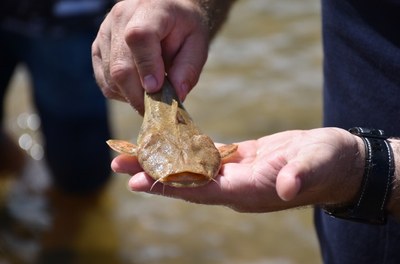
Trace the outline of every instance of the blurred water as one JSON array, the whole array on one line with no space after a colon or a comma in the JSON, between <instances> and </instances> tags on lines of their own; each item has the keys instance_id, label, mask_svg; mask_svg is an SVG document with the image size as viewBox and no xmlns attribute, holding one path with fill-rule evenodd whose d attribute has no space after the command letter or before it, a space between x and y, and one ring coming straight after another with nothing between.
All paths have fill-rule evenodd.
<instances>
[{"instance_id":1,"label":"blurred water","mask_svg":"<svg viewBox=\"0 0 400 264\"><path fill-rule=\"evenodd\" d=\"M32 158L23 177L16 182L2 179L0 211L0 263L32 263L41 249L55 247L68 238L69 248L52 255L53 263L196 263L269 264L320 263L316 239L313 229L310 209L295 210L270 214L240 214L223 207L212 207L189 204L181 201L129 192L126 187L127 175L115 175L111 184L102 196L84 201L78 198L57 197L58 215L49 210L44 190L49 183L42 157L40 127L40 120L30 102L29 78L22 69L15 77L8 97L6 125L20 145ZM252 0L238 2L222 32L212 45L208 61L198 85L187 98L185 105L198 125L217 142L231 142L259 137L282 130L318 127L321 122L321 59L319 2L315 0L282 1L276 0ZM129 106L116 102L110 102L110 109L116 138L135 140L142 120ZM41 231L54 227L54 237L46 239L41 238ZM73 261L65 257L73 255Z\"/></svg>"}]
</instances>

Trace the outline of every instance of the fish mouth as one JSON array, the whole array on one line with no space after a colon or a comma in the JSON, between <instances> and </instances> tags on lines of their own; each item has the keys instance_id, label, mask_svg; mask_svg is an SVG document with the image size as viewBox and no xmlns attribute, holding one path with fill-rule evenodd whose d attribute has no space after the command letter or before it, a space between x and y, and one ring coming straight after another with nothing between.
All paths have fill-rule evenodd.
<instances>
[{"instance_id":1,"label":"fish mouth","mask_svg":"<svg viewBox=\"0 0 400 264\"><path fill-rule=\"evenodd\" d=\"M202 186L206 184L212 180L212 178L206 175L201 174L197 173L187 172L181 172L179 173L171 174L161 179L160 182L161 182L167 185L180 188L191 187L197 187Z\"/></svg>"}]
</instances>

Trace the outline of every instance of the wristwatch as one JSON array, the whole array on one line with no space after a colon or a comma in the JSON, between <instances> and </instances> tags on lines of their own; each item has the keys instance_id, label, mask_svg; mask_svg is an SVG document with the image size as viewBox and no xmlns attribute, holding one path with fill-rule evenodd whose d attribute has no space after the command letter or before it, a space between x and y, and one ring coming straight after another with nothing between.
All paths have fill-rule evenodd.
<instances>
[{"instance_id":1,"label":"wristwatch","mask_svg":"<svg viewBox=\"0 0 400 264\"><path fill-rule=\"evenodd\" d=\"M358 127L350 128L349 132L362 138L365 145L365 166L364 173L358 200L354 203L349 205L334 207L336 206L325 206L324 209L326 213L334 217L372 224L385 224L387 213L385 208L391 193L394 171L394 162L393 151L383 130Z\"/></svg>"}]
</instances>

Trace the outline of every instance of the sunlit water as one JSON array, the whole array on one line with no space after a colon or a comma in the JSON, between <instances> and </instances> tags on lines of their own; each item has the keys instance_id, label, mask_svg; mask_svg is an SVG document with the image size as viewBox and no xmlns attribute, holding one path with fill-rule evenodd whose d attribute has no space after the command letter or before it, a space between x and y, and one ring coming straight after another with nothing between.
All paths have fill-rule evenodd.
<instances>
[{"instance_id":1,"label":"sunlit water","mask_svg":"<svg viewBox=\"0 0 400 264\"><path fill-rule=\"evenodd\" d=\"M50 183L42 161L43 153L40 143L40 121L29 103L28 78L22 69L14 79L8 99L6 125L20 145L32 158L19 181L2 180L0 222L0 263L33 263L40 250L51 248L67 238L69 247L62 252L56 252L52 258L54 263L196 263L268 264L321 263L309 208L269 214L240 214L223 207L194 205L171 199L128 192L126 187L127 175L116 175L104 195L94 202L87 203L76 200L59 202L60 208L66 208L60 213L65 221L57 222L56 217L48 212L48 202L42 193ZM282 1L278 0L253 0L239 2L231 14L230 20L212 46L208 61L198 85L187 98L185 105L198 125L216 141L226 143L259 137L283 130L319 127L321 122L321 59L319 2L315 0ZM129 107L121 103L111 102L110 109L116 138L135 140L142 119ZM59 224L52 238L43 241L41 233ZM67 258L75 254L73 261Z\"/></svg>"}]
</instances>

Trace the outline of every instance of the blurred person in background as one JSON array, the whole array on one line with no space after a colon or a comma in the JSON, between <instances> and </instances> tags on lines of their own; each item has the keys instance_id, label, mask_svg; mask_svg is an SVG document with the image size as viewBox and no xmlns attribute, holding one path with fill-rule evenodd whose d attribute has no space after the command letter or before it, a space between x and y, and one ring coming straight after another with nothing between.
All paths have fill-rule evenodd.
<instances>
[{"instance_id":1,"label":"blurred person in background","mask_svg":"<svg viewBox=\"0 0 400 264\"><path fill-rule=\"evenodd\" d=\"M392 0L383 1L355 0L337 1L323 0L322 8L324 59L324 128L301 131L287 131L253 140L239 142L237 155L228 163L224 164L216 180L218 184L211 183L199 188L174 188L158 184L141 170L136 158L122 155L113 160L112 166L115 171L133 175L129 183L131 190L147 192L204 204L224 205L241 212L268 212L309 205L315 205L315 222L324 263L400 263L400 253L398 246L400 239L400 187L400 139L400 125L398 121L400 112L400 35L397 30L400 25L400 1ZM226 18L233 0L127 0L117 3L103 22L92 48L93 64L97 80L105 96L126 101L143 114L143 93L159 91L166 73L182 101L196 84L207 57L208 49L211 40Z\"/></svg>"},{"instance_id":2,"label":"blurred person in background","mask_svg":"<svg viewBox=\"0 0 400 264\"><path fill-rule=\"evenodd\" d=\"M52 186L46 193L51 207L51 225L42 238L42 246L45 251L42 261L58 256L68 260L66 254L81 231L82 217L98 205L97 198L110 178L110 152L105 142L110 136L106 101L99 90L94 79L90 53L91 45L100 24L107 12L113 4L113 0L1 0L0 5L0 99L1 104L0 121L4 118L3 105L9 83L18 65L24 65L30 74L34 106L41 120L41 130L43 134L46 164L50 171ZM24 154L8 134L4 125L0 131L0 173L18 172L24 163Z\"/></svg>"},{"instance_id":3,"label":"blurred person in background","mask_svg":"<svg viewBox=\"0 0 400 264\"><path fill-rule=\"evenodd\" d=\"M100 23L112 3L112 0L63 0L57 1L5 0L0 3L0 32L1 36L0 47L0 95L3 103L10 80L18 65L22 64L28 69L32 81L34 105L41 119L46 159L55 186L59 189L69 193L82 193L94 191L102 187L109 179L109 165L110 155L104 141L110 137L106 103L96 85L91 66L90 47ZM0 153L4 156L10 156L17 155L12 164L1 160L1 167L11 167L15 169L22 164L16 161L21 159L18 148L13 144L3 128L0 134ZM3 117L3 107L1 107L0 121Z\"/></svg>"}]
</instances>

